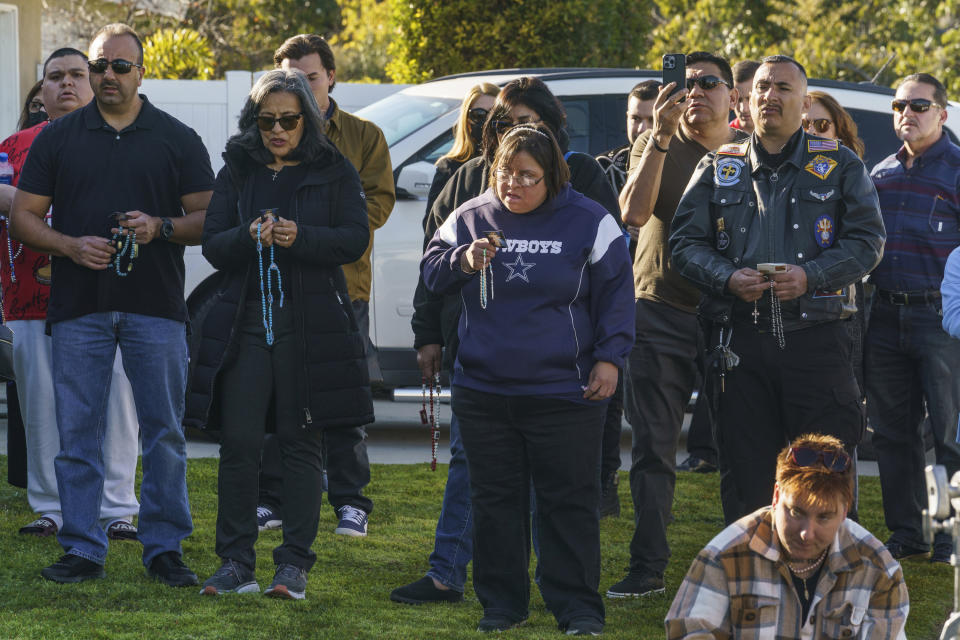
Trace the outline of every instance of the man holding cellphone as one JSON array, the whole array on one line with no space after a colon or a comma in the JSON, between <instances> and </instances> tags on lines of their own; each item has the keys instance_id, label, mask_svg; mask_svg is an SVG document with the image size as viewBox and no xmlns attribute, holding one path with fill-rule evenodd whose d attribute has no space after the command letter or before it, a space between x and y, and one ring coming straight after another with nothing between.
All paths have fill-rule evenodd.
<instances>
[{"instance_id":1,"label":"man holding cellphone","mask_svg":"<svg viewBox=\"0 0 960 640\"><path fill-rule=\"evenodd\" d=\"M846 288L864 276L879 262L886 236L875 189L859 157L835 141L810 136L801 129L801 115L809 105L805 69L788 56L765 57L754 78L749 105L756 129L747 142L722 146L701 161L681 199L671 229L670 243L675 269L703 292L699 315L710 324L706 347L712 368L707 375L707 392L718 401L717 425L723 511L728 524L766 504L773 489L776 455L790 440L806 432L837 436L850 450L860 441L864 426L859 390L850 361L850 341L840 321ZM761 263L784 263L770 275L763 274L757 267Z\"/></svg>"},{"instance_id":2,"label":"man holding cellphone","mask_svg":"<svg viewBox=\"0 0 960 640\"><path fill-rule=\"evenodd\" d=\"M745 137L728 126L728 114L737 98L729 63L724 58L703 51L687 55L684 87L673 81L660 88L654 104L652 129L641 133L633 145L628 179L620 197L623 223L639 229L634 265L636 308L636 340L628 360L624 389L628 420L632 426L633 440L630 482L637 526L630 546L631 557L628 576L607 590L607 598L636 597L664 590L663 576L670 554L666 536L674 494L676 452L685 409L695 385L698 329L696 313L700 292L670 267L669 226L684 189L700 159L711 150Z\"/></svg>"}]
</instances>

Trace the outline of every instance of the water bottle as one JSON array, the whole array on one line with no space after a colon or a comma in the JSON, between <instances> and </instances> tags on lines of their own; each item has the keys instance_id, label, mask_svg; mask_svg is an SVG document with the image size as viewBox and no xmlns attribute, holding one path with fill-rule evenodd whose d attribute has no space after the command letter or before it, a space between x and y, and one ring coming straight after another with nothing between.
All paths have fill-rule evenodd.
<instances>
[{"instance_id":1,"label":"water bottle","mask_svg":"<svg viewBox=\"0 0 960 640\"><path fill-rule=\"evenodd\" d=\"M12 185L14 173L13 167L8 160L8 154L4 152L0 152L0 184Z\"/></svg>"}]
</instances>

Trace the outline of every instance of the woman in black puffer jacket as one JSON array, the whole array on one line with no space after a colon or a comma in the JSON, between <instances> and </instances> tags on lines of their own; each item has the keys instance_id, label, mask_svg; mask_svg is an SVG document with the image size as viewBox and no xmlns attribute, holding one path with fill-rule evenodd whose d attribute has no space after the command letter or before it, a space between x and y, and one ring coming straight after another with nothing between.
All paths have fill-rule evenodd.
<instances>
[{"instance_id":1,"label":"woman in black puffer jacket","mask_svg":"<svg viewBox=\"0 0 960 640\"><path fill-rule=\"evenodd\" d=\"M258 533L256 514L261 443L268 424L275 423L284 469L283 543L273 551L277 572L265 595L299 599L305 596L306 576L316 557L310 549L317 532L321 492L321 429L372 423L373 411L363 345L350 304L341 265L359 259L368 244L369 232L361 184L356 170L323 135L323 120L305 77L300 72L277 70L266 73L254 86L239 119L240 133L229 139L202 233L203 255L222 273L221 285L212 307L203 319L188 401L189 418L221 431L221 441L216 552L224 564L204 585L203 594L256 591L254 544Z\"/></svg>"}]
</instances>

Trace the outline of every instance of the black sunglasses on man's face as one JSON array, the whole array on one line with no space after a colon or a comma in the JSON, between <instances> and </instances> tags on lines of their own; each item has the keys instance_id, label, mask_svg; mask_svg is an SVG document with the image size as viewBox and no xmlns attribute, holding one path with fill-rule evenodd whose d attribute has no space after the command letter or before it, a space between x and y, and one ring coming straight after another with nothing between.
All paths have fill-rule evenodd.
<instances>
[{"instance_id":1,"label":"black sunglasses on man's face","mask_svg":"<svg viewBox=\"0 0 960 640\"><path fill-rule=\"evenodd\" d=\"M695 85L706 91L712 90L721 84L729 86L724 80L713 75L705 75L694 78L686 78L686 87L690 92Z\"/></svg>"},{"instance_id":2,"label":"black sunglasses on man's face","mask_svg":"<svg viewBox=\"0 0 960 640\"><path fill-rule=\"evenodd\" d=\"M129 73L135 67L143 69L141 65L122 59L107 60L101 57L100 59L88 61L88 67L90 72L96 74L102 74L106 72L108 65L117 74L123 75Z\"/></svg>"}]
</instances>

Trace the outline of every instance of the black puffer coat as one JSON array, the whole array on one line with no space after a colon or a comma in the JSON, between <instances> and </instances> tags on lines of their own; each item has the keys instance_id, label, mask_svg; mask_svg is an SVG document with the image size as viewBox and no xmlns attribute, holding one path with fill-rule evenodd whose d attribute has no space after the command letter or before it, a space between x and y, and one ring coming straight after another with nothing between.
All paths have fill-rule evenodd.
<instances>
[{"instance_id":1,"label":"black puffer coat","mask_svg":"<svg viewBox=\"0 0 960 640\"><path fill-rule=\"evenodd\" d=\"M352 310L341 265L360 259L368 244L369 236L366 206L358 173L342 154L330 146L321 157L308 163L308 174L296 191L292 218L298 225L297 238L286 254L295 258L291 266L291 281L285 303L293 305L297 335L302 344L301 357L289 365L298 369L301 428L314 429L369 425L374 419L368 372L364 356L364 344ZM256 215L252 210L252 171L258 166L246 152L234 146L223 155L226 164L218 175L201 236L203 254L218 271L221 279L216 294L194 331L199 331L192 358L184 425L219 430L219 376L235 357L239 324L250 278L258 277L256 244L247 229Z\"/></svg>"}]
</instances>

